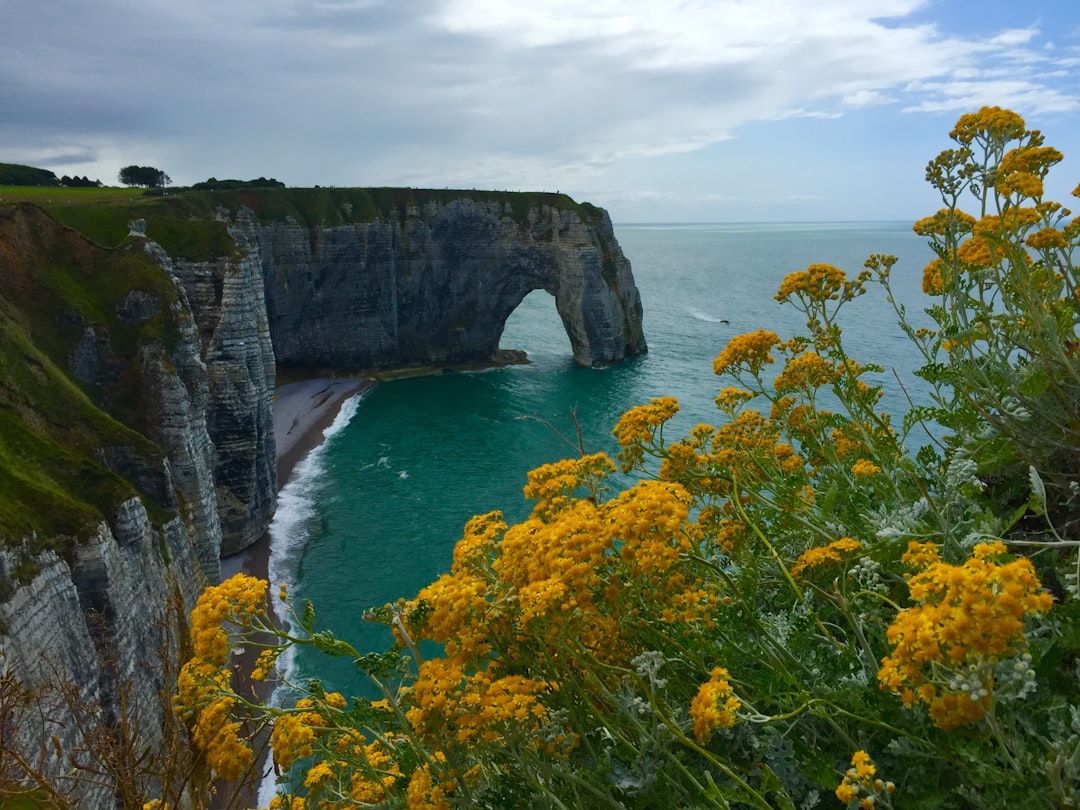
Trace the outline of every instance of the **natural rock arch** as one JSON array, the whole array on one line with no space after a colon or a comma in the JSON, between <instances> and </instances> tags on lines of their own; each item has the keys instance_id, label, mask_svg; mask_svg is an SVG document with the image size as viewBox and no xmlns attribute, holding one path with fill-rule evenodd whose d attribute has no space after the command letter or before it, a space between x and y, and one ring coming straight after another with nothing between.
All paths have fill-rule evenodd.
<instances>
[{"instance_id":1,"label":"natural rock arch","mask_svg":"<svg viewBox=\"0 0 1080 810\"><path fill-rule=\"evenodd\" d=\"M259 224L249 212L237 217L237 233L258 251L263 267L270 328L278 364L356 370L494 361L505 322L529 292L542 289L553 295L576 362L585 366L607 365L647 351L641 325L642 307L629 262L622 254L606 213L599 209L595 221L585 222L577 210L543 206L529 210L524 222L511 216L508 205L465 197L446 203L433 202L408 208L396 218L310 230L294 223Z\"/></svg>"}]
</instances>

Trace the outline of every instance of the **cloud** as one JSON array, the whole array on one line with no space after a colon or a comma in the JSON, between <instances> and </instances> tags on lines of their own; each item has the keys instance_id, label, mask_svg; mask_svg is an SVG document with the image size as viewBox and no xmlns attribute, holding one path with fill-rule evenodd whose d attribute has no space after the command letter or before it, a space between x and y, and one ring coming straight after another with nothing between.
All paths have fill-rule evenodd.
<instances>
[{"instance_id":1,"label":"cloud","mask_svg":"<svg viewBox=\"0 0 1080 810\"><path fill-rule=\"evenodd\" d=\"M57 167L66 155L85 155L84 171L110 177L124 163L162 164L179 183L221 176L273 175L294 184L382 184L619 190L617 180L654 164L738 143L759 124L789 120L834 121L889 110L918 116L996 102L1028 115L1073 112L1080 102L1073 76L1080 54L1068 26L1055 25L1053 49L1038 22L1020 18L984 31L965 30L942 15L954 6L917 0L682 0L678 3L637 0L547 0L542 4L487 0L194 0L165 4L133 0L8 0L5 6L6 47L0 51L0 155L35 155Z\"/></svg>"},{"instance_id":2,"label":"cloud","mask_svg":"<svg viewBox=\"0 0 1080 810\"><path fill-rule=\"evenodd\" d=\"M858 90L841 98L841 104L846 107L856 108L863 107L868 107L894 103L896 100L895 96L888 95L877 90L867 90Z\"/></svg>"}]
</instances>

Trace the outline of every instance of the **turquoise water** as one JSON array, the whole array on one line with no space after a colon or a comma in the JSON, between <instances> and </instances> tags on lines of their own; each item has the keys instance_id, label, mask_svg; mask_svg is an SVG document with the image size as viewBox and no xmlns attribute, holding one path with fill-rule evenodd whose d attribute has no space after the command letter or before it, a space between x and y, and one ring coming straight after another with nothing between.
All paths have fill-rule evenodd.
<instances>
[{"instance_id":1,"label":"turquoise water","mask_svg":"<svg viewBox=\"0 0 1080 810\"><path fill-rule=\"evenodd\" d=\"M764 326L788 336L804 326L796 311L772 299L784 275L814 262L829 262L857 275L869 253L893 253L901 258L893 273L898 296L919 311L921 270L933 255L906 223L616 226L616 235L632 266L643 300L648 355L612 368L592 370L576 368L552 298L541 290L530 295L508 321L501 346L527 350L532 364L476 373L456 373L384 383L344 408L327 441L302 463L281 496L272 536L271 580L288 582L295 597L311 599L318 609L318 624L364 649L382 649L390 641L387 630L361 622L364 609L411 595L449 568L453 546L470 516L500 508L510 521L523 518L530 509L520 493L528 470L574 452L556 433L534 419L544 419L573 439L572 409L578 415L587 451L616 451L610 432L622 411L659 395L675 395L683 405L671 436L718 416L712 402L721 384L711 373L711 362L732 336ZM854 358L894 368L912 389L910 351L881 292L874 288L847 308L845 339ZM367 693L346 662L305 655L289 663L293 679L320 676L328 688ZM883 376L888 392L883 406L898 414L904 410L904 395L890 373Z\"/></svg>"}]
</instances>

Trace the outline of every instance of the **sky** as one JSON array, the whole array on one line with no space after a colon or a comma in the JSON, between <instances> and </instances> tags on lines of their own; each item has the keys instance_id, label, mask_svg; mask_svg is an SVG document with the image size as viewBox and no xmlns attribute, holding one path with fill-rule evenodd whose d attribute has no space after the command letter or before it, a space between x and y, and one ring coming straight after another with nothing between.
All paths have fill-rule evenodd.
<instances>
[{"instance_id":1,"label":"sky","mask_svg":"<svg viewBox=\"0 0 1080 810\"><path fill-rule=\"evenodd\" d=\"M0 162L23 163L118 185L118 169L129 164L157 166L179 186L208 179L273 177L292 186L397 186L560 191L607 208L615 222L688 222L913 220L937 210L940 200L923 179L926 162L951 144L947 135L959 116L987 104L1012 108L1066 155L1048 183L1048 196L1064 201L1080 179L1080 1L1068 0L479 0L0 0Z\"/></svg>"}]
</instances>

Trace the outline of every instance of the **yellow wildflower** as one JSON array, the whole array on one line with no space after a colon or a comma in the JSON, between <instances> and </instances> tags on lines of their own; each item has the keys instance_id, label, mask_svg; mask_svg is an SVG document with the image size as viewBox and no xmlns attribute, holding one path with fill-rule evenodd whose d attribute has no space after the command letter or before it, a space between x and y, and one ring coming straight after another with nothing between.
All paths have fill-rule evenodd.
<instances>
[{"instance_id":1,"label":"yellow wildflower","mask_svg":"<svg viewBox=\"0 0 1080 810\"><path fill-rule=\"evenodd\" d=\"M1027 237L1026 244L1035 250L1064 249L1068 246L1068 241L1064 233L1055 228L1049 227L1040 230Z\"/></svg>"},{"instance_id":2,"label":"yellow wildflower","mask_svg":"<svg viewBox=\"0 0 1080 810\"><path fill-rule=\"evenodd\" d=\"M624 473L643 460L644 450L643 446L653 441L655 435L679 410L678 400L673 397L662 397L654 399L648 404L637 406L625 412L620 418L612 432L622 449L618 456Z\"/></svg>"},{"instance_id":3,"label":"yellow wildflower","mask_svg":"<svg viewBox=\"0 0 1080 810\"><path fill-rule=\"evenodd\" d=\"M860 750L855 752L851 760L852 767L848 768L840 784L835 791L836 797L849 808L857 806L866 810L870 810L875 807L877 798L885 799L889 807L888 795L895 791L895 785L891 782L886 782L876 777L877 769L867 752Z\"/></svg>"},{"instance_id":4,"label":"yellow wildflower","mask_svg":"<svg viewBox=\"0 0 1080 810\"><path fill-rule=\"evenodd\" d=\"M881 468L867 459L859 459L852 465L851 470L852 474L856 477L868 477L881 472Z\"/></svg>"},{"instance_id":5,"label":"yellow wildflower","mask_svg":"<svg viewBox=\"0 0 1080 810\"><path fill-rule=\"evenodd\" d=\"M808 352L788 360L782 372L774 381L774 386L777 392L781 394L812 390L828 384L836 378L836 372L832 364L813 352Z\"/></svg>"},{"instance_id":6,"label":"yellow wildflower","mask_svg":"<svg viewBox=\"0 0 1080 810\"><path fill-rule=\"evenodd\" d=\"M997 145L1021 138L1026 132L1023 118L1010 110L995 106L984 106L978 112L962 115L954 128L950 133L950 137L964 145L969 145L974 142L988 143Z\"/></svg>"},{"instance_id":7,"label":"yellow wildflower","mask_svg":"<svg viewBox=\"0 0 1080 810\"><path fill-rule=\"evenodd\" d=\"M905 701L927 703L932 721L944 731L982 719L994 687L992 669L985 666L1006 657L1022 654L1027 647L1024 631L1025 617L1047 612L1053 605L1053 597L1043 590L1031 562L1025 558L1000 563L989 558L1002 556L1005 547L999 542L979 544L974 555L959 567L936 561L936 547L912 543L903 558L906 563L923 567L909 579L909 591L915 605L898 613L885 636L894 649L883 661L877 677L881 688L905 695ZM975 692L953 692L941 674L954 670L981 671L982 681Z\"/></svg>"},{"instance_id":8,"label":"yellow wildflower","mask_svg":"<svg viewBox=\"0 0 1080 810\"><path fill-rule=\"evenodd\" d=\"M736 713L742 705L730 684L730 675L727 669L717 666L711 671L709 680L701 685L690 706L690 716L692 720L696 739L702 744L707 744L716 730L733 726L737 719Z\"/></svg>"},{"instance_id":9,"label":"yellow wildflower","mask_svg":"<svg viewBox=\"0 0 1080 810\"><path fill-rule=\"evenodd\" d=\"M775 332L760 329L755 332L739 335L732 338L713 364L714 373L718 375L745 370L756 375L766 364L774 363L774 357L770 353L772 349L782 343Z\"/></svg>"},{"instance_id":10,"label":"yellow wildflower","mask_svg":"<svg viewBox=\"0 0 1080 810\"><path fill-rule=\"evenodd\" d=\"M842 291L850 298L853 291L848 288L844 272L830 264L810 264L805 271L789 273L783 281L775 297L778 301L787 301L791 296L803 297L815 301L838 300Z\"/></svg>"},{"instance_id":11,"label":"yellow wildflower","mask_svg":"<svg viewBox=\"0 0 1080 810\"><path fill-rule=\"evenodd\" d=\"M811 548L801 554L792 567L791 574L797 576L807 569L824 565L828 563L842 563L846 556L858 551L863 547L860 542L850 537L843 537L824 546Z\"/></svg>"}]
</instances>

